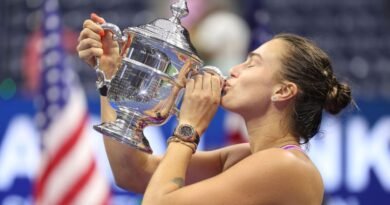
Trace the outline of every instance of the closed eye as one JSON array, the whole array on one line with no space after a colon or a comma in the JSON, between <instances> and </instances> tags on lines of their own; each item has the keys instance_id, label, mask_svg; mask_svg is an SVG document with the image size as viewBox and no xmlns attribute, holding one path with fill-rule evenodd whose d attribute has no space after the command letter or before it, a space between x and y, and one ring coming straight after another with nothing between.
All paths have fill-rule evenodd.
<instances>
[{"instance_id":1,"label":"closed eye","mask_svg":"<svg viewBox=\"0 0 390 205\"><path fill-rule=\"evenodd\" d=\"M251 52L251 54L250 52L245 62L245 64L246 64L248 68L256 67L259 62L260 59L261 61L261 58L260 54L255 53ZM257 59L254 59L255 58Z\"/></svg>"},{"instance_id":2,"label":"closed eye","mask_svg":"<svg viewBox=\"0 0 390 205\"><path fill-rule=\"evenodd\" d=\"M249 53L247 61L252 62L252 64L261 64L263 60L263 59L261 55L257 53L252 52L250 53Z\"/></svg>"},{"instance_id":3,"label":"closed eye","mask_svg":"<svg viewBox=\"0 0 390 205\"><path fill-rule=\"evenodd\" d=\"M246 68L250 68L255 66L253 63L253 61L251 57L252 56L248 56L248 57L244 64L248 67Z\"/></svg>"}]
</instances>

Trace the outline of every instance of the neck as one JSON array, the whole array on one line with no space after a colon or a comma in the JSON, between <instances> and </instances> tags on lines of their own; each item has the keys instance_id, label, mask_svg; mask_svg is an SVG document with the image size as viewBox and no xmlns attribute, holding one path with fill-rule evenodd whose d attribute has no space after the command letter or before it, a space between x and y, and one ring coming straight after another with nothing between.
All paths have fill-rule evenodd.
<instances>
[{"instance_id":1,"label":"neck","mask_svg":"<svg viewBox=\"0 0 390 205\"><path fill-rule=\"evenodd\" d=\"M287 119L281 115L272 115L270 116L263 116L259 118L245 119L246 124L249 136L249 140L252 154L253 153L270 148L281 147L288 144L299 145L299 139L293 135L287 126L288 124L285 119Z\"/></svg>"}]
</instances>

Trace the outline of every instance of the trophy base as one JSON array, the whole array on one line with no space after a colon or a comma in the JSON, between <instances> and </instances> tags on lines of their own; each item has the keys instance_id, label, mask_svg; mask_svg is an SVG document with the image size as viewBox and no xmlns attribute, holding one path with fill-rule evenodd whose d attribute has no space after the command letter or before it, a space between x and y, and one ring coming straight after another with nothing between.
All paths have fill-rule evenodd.
<instances>
[{"instance_id":1,"label":"trophy base","mask_svg":"<svg viewBox=\"0 0 390 205\"><path fill-rule=\"evenodd\" d=\"M137 149L151 154L153 152L150 146L148 141L144 136L142 131L132 130L128 128L124 129L116 124L115 121L113 122L106 122L99 125L97 125L93 126L94 129L99 132L106 136L110 137L121 143L123 143L131 146L132 147Z\"/></svg>"}]
</instances>

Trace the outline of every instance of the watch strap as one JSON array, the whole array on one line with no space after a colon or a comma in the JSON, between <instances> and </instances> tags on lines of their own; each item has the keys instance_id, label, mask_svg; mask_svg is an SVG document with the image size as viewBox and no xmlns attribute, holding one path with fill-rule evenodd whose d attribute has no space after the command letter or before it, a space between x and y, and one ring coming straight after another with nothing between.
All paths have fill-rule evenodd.
<instances>
[{"instance_id":1,"label":"watch strap","mask_svg":"<svg viewBox=\"0 0 390 205\"><path fill-rule=\"evenodd\" d=\"M103 87L98 88L98 91L101 96L107 96L108 88L106 85L101 86Z\"/></svg>"},{"instance_id":2,"label":"watch strap","mask_svg":"<svg viewBox=\"0 0 390 205\"><path fill-rule=\"evenodd\" d=\"M192 153L194 154L196 151L198 144L199 143L185 141L180 138L176 136L172 136L168 138L167 142L168 146L171 142L174 142L179 143L188 147L193 151Z\"/></svg>"}]
</instances>

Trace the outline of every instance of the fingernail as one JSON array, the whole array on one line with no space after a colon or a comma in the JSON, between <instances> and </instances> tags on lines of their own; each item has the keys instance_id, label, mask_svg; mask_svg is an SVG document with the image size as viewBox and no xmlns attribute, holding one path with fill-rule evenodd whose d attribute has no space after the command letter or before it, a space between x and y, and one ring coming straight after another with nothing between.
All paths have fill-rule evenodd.
<instances>
[{"instance_id":1,"label":"fingernail","mask_svg":"<svg viewBox=\"0 0 390 205\"><path fill-rule=\"evenodd\" d=\"M100 37L104 37L105 35L105 31L103 30L102 29L99 33Z\"/></svg>"}]
</instances>

